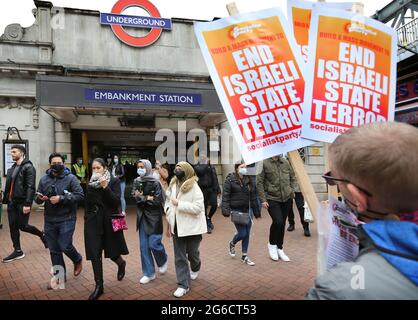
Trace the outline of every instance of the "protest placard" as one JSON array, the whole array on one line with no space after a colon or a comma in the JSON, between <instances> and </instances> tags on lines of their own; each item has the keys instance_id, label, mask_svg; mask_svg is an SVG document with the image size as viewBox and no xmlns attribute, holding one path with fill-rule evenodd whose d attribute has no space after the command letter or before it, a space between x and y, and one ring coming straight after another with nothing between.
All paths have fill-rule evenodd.
<instances>
[{"instance_id":1,"label":"protest placard","mask_svg":"<svg viewBox=\"0 0 418 320\"><path fill-rule=\"evenodd\" d=\"M296 51L296 45L282 12L277 7L252 13L236 15L212 22L195 24L195 32L210 74L237 143L240 147L242 157L246 163L253 163L286 152L309 145L313 142L300 137L304 88L304 79L303 70L299 67L302 63L301 57Z\"/></svg>"},{"instance_id":2,"label":"protest placard","mask_svg":"<svg viewBox=\"0 0 418 320\"><path fill-rule=\"evenodd\" d=\"M351 11L354 2L346 2L342 3L334 2L322 2L314 3L309 1L299 0L288 0L287 5L287 11L288 19L292 27L291 29L295 38L298 48L302 56L304 62L307 63L308 61L308 44L309 32L312 9L314 5L325 5L329 8L333 8L342 10L346 10Z\"/></svg>"},{"instance_id":3,"label":"protest placard","mask_svg":"<svg viewBox=\"0 0 418 320\"><path fill-rule=\"evenodd\" d=\"M359 240L357 233L358 226L363 223L357 219L356 215L353 212L347 205L339 201L335 197L330 197L329 204L329 228L328 241L326 249L326 269L328 270L339 263L344 262L351 262L357 257L359 250Z\"/></svg>"},{"instance_id":4,"label":"protest placard","mask_svg":"<svg viewBox=\"0 0 418 320\"><path fill-rule=\"evenodd\" d=\"M396 82L396 67L397 39L395 30L375 20L367 18L357 14L319 6L315 6L312 12L311 27L309 37L309 57L307 81L310 85L305 87L305 107L303 111L303 120L302 137L330 143L340 134L352 127L376 121L392 121L394 117Z\"/></svg>"}]
</instances>

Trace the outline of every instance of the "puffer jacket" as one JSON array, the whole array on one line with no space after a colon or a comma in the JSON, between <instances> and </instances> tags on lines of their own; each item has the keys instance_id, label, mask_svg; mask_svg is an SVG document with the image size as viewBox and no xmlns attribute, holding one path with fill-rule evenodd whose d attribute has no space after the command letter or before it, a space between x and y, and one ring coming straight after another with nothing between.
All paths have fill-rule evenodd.
<instances>
[{"instance_id":1,"label":"puffer jacket","mask_svg":"<svg viewBox=\"0 0 418 320\"><path fill-rule=\"evenodd\" d=\"M36 183L36 171L31 161L25 159L17 169L19 171L16 176L13 186L13 192L12 201L17 204L22 204L25 206L31 206L35 197ZM17 166L15 164L8 170L7 175L5 189L2 203L7 205L9 201L8 197L10 192L12 180L12 175Z\"/></svg>"},{"instance_id":2,"label":"puffer jacket","mask_svg":"<svg viewBox=\"0 0 418 320\"><path fill-rule=\"evenodd\" d=\"M244 176L242 180L238 177L236 173L229 173L225 180L222 197L222 214L225 216L229 216L232 210L243 211L247 211L250 205L256 218L260 217L260 212L256 204L256 200L255 185L250 181L250 177Z\"/></svg>"},{"instance_id":3,"label":"puffer jacket","mask_svg":"<svg viewBox=\"0 0 418 320\"><path fill-rule=\"evenodd\" d=\"M58 176L54 176L51 169L47 170L46 175L41 178L38 187L38 192L49 197L55 196L59 196L60 200L57 204L53 204L49 201L45 201L45 221L58 222L67 220L76 216L77 210L77 204L84 200L84 195L83 190L77 177L72 174L69 168L65 168L63 172ZM37 196L34 201L38 204L44 203Z\"/></svg>"},{"instance_id":4,"label":"puffer jacket","mask_svg":"<svg viewBox=\"0 0 418 320\"><path fill-rule=\"evenodd\" d=\"M287 160L282 157L276 161L270 158L263 161L263 167L261 172L257 177L257 189L261 202L266 202L267 200L271 200L281 202L285 202L295 197L294 193L296 188L296 178L293 169Z\"/></svg>"}]
</instances>

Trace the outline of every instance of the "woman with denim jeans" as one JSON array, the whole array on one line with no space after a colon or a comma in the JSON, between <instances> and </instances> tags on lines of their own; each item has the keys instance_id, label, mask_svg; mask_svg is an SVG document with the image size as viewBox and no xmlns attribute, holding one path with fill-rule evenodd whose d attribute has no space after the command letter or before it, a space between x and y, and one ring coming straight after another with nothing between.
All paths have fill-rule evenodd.
<instances>
[{"instance_id":1,"label":"woman with denim jeans","mask_svg":"<svg viewBox=\"0 0 418 320\"><path fill-rule=\"evenodd\" d=\"M258 208L256 204L256 198L255 185L250 176L247 175L247 171L246 164L241 161L235 164L235 172L229 174L226 178L224 185L222 199L222 213L225 217L229 217L231 215L231 211L248 212L250 213L250 219L247 225L234 223L237 230L237 232L229 244L229 254L233 257L235 257L235 245L240 241L242 241L242 256L241 261L248 265L253 266L256 264L247 256L253 217L258 218L261 216Z\"/></svg>"},{"instance_id":2,"label":"woman with denim jeans","mask_svg":"<svg viewBox=\"0 0 418 320\"><path fill-rule=\"evenodd\" d=\"M163 225L162 217L163 215L163 205L165 201L164 192L160 183L153 175L152 166L149 160L140 160L137 164L137 172L139 176L134 182L133 194L137 204L137 227L139 234L142 270L144 275L140 280L140 284L146 284L155 279L155 270L154 259L159 269L159 273L164 274L167 270L167 255L164 247L162 243Z\"/></svg>"}]
</instances>

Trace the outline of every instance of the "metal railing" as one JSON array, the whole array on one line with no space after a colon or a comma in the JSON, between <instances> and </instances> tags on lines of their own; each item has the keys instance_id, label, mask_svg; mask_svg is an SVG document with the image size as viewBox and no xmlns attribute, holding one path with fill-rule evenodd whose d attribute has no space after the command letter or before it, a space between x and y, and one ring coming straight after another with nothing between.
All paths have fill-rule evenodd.
<instances>
[{"instance_id":1,"label":"metal railing","mask_svg":"<svg viewBox=\"0 0 418 320\"><path fill-rule=\"evenodd\" d=\"M397 29L398 40L398 44L403 47L407 47L407 46L416 42L418 42L418 18L415 18L415 19L402 26Z\"/></svg>"}]
</instances>

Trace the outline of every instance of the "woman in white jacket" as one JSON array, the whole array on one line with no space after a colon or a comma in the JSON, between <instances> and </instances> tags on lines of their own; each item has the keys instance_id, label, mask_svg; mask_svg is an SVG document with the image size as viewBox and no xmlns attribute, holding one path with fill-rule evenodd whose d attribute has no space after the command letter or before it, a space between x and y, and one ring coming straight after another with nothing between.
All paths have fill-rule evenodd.
<instances>
[{"instance_id":1,"label":"woman in white jacket","mask_svg":"<svg viewBox=\"0 0 418 320\"><path fill-rule=\"evenodd\" d=\"M171 181L166 193L165 211L168 223L166 232L168 237L173 236L174 251L175 257L175 265L178 287L173 296L180 298L185 295L190 289L190 279L194 280L197 278L201 265L199 249L203 234L207 232L203 194L197 183L198 179L191 165L186 162L179 162L174 171L175 176Z\"/></svg>"}]
</instances>

